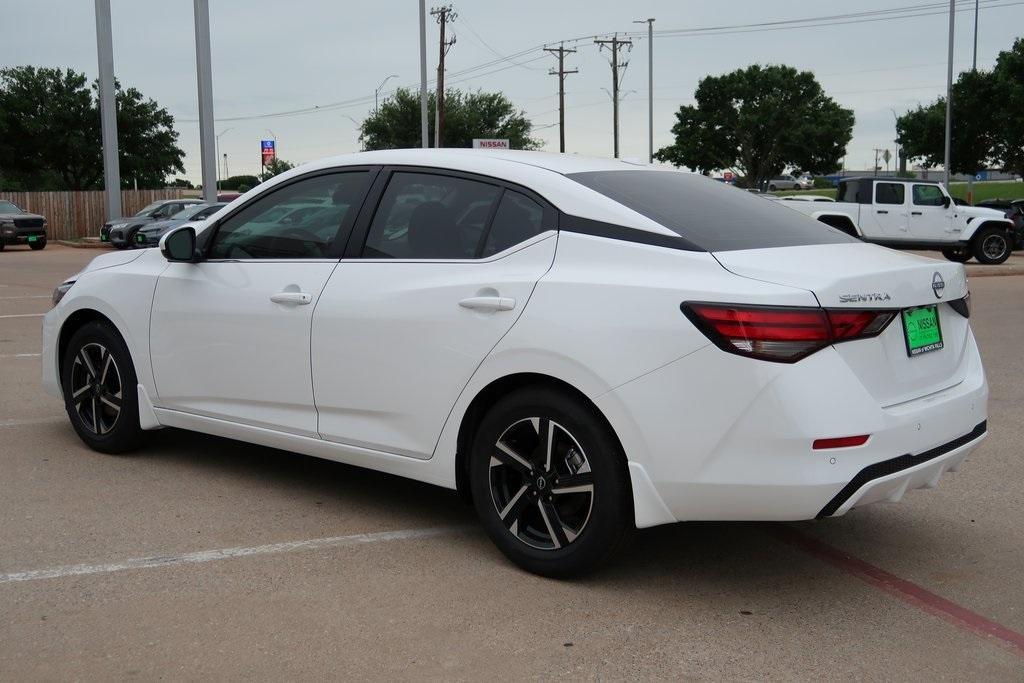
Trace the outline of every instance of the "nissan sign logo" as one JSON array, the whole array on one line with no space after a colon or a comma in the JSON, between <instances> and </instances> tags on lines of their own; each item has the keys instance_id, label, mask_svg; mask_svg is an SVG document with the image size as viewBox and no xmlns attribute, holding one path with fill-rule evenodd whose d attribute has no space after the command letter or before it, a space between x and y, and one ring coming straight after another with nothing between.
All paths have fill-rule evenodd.
<instances>
[{"instance_id":1,"label":"nissan sign logo","mask_svg":"<svg viewBox=\"0 0 1024 683\"><path fill-rule=\"evenodd\" d=\"M942 297L943 291L945 287L945 283L939 272L935 272L932 279L932 289L937 299Z\"/></svg>"}]
</instances>

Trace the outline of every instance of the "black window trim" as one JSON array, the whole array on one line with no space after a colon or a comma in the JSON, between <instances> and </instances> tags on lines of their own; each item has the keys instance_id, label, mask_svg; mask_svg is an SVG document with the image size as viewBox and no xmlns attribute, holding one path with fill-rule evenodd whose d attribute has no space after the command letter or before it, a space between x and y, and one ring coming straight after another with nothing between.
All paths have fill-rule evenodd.
<instances>
[{"instance_id":1,"label":"black window trim","mask_svg":"<svg viewBox=\"0 0 1024 683\"><path fill-rule=\"evenodd\" d=\"M906 206L907 202L906 201L907 197L906 188L907 183L885 179L876 181L872 185L872 202L875 204L879 204L889 206ZM903 186L904 194L903 203L896 203L878 202L878 186L882 184Z\"/></svg>"},{"instance_id":2,"label":"black window trim","mask_svg":"<svg viewBox=\"0 0 1024 683\"><path fill-rule=\"evenodd\" d=\"M934 208L939 207L946 208L942 201L938 204L918 204L915 200L915 193L914 191L918 186L923 187L940 187L939 192L941 197L945 197L945 193L942 192L941 187L936 185L933 183L929 183L911 182L911 190L910 197L912 206L926 207L930 207Z\"/></svg>"},{"instance_id":3,"label":"black window trim","mask_svg":"<svg viewBox=\"0 0 1024 683\"><path fill-rule=\"evenodd\" d=\"M385 165L371 187L358 217L342 259L356 261L395 262L433 262L462 263L487 262L517 246L513 245L497 254L485 257L479 255L505 190L518 192L537 202L543 208L542 231L538 235L558 230L559 212L553 204L531 189L503 179L482 174L429 166L407 165ZM386 189L395 173L399 172L437 175L473 181L495 186L502 190L492 207L479 242L475 257L470 259L403 259L367 257L363 255L370 228Z\"/></svg>"},{"instance_id":4,"label":"black window trim","mask_svg":"<svg viewBox=\"0 0 1024 683\"><path fill-rule=\"evenodd\" d=\"M352 237L381 172L382 165L352 165L350 166L337 166L315 170L296 176L254 196L219 219L204 232L200 249L201 261L218 262L243 262L247 263L266 262L311 262L336 261L340 259ZM302 181L322 176L351 172L368 172L370 181L362 199L353 228L346 239L346 244L342 245L336 241L329 253L323 257L311 258L249 259L208 259L207 254L222 224L253 204L283 189ZM342 225L338 224L337 231L341 231Z\"/></svg>"}]
</instances>

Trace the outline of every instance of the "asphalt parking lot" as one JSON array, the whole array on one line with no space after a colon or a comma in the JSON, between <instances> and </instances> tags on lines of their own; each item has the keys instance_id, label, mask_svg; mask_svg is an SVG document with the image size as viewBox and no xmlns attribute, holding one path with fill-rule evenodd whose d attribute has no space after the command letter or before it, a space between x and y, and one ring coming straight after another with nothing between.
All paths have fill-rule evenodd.
<instances>
[{"instance_id":1,"label":"asphalt parking lot","mask_svg":"<svg viewBox=\"0 0 1024 683\"><path fill-rule=\"evenodd\" d=\"M936 490L910 492L901 504L865 507L839 519L793 524L684 524L641 531L617 561L595 576L568 583L519 572L493 547L455 493L344 465L180 431L157 431L148 450L129 456L107 456L85 449L66 421L61 404L40 389L40 316L49 308L51 288L99 252L50 246L42 253L12 248L0 257L0 680L53 679L354 677L399 679L557 678L804 678L1021 680L1024 676L1024 409L1024 276L971 277L973 323L991 383L989 438L958 473L947 475Z\"/></svg>"}]
</instances>

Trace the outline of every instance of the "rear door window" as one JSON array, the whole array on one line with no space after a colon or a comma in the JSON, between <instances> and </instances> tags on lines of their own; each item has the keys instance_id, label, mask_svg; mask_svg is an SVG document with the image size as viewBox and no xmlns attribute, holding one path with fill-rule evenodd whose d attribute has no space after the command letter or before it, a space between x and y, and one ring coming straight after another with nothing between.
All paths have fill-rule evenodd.
<instances>
[{"instance_id":1,"label":"rear door window","mask_svg":"<svg viewBox=\"0 0 1024 683\"><path fill-rule=\"evenodd\" d=\"M521 193L510 190L505 190L483 245L481 256L486 257L505 250L544 231L543 224L544 209L541 205Z\"/></svg>"},{"instance_id":2,"label":"rear door window","mask_svg":"<svg viewBox=\"0 0 1024 683\"><path fill-rule=\"evenodd\" d=\"M901 183L875 183L875 203L889 205L903 205L905 202L905 185Z\"/></svg>"},{"instance_id":3,"label":"rear door window","mask_svg":"<svg viewBox=\"0 0 1024 683\"><path fill-rule=\"evenodd\" d=\"M372 222L362 254L363 258L428 259L476 259L487 225L502 192L502 187L470 179L431 173L399 171L393 174L382 196Z\"/></svg>"}]
</instances>

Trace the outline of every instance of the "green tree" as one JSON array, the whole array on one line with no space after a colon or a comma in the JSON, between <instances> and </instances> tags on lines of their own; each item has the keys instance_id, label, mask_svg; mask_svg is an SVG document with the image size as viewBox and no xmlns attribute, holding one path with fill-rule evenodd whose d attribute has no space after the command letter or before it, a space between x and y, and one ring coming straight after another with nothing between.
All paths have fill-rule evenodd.
<instances>
[{"instance_id":1,"label":"green tree","mask_svg":"<svg viewBox=\"0 0 1024 683\"><path fill-rule=\"evenodd\" d=\"M99 106L94 87L90 88L85 75L69 69L41 68L19 66L0 70L0 177L5 186L27 190L66 189L95 189L101 186L103 174ZM182 162L185 153L177 146L178 133L173 129L173 117L134 88L123 89L116 83L116 96L121 178L127 187L137 181L140 187L163 187L167 174L185 171Z\"/></svg>"},{"instance_id":2,"label":"green tree","mask_svg":"<svg viewBox=\"0 0 1024 683\"><path fill-rule=\"evenodd\" d=\"M960 74L953 86L951 153L950 170L955 173L972 173L994 164L1017 174L1024 174L1024 39L1017 39L1011 49L1000 53L994 68L989 71L968 71ZM898 140L908 159L918 159L926 168L944 164L946 97L939 97L932 103L917 107L897 119Z\"/></svg>"},{"instance_id":3,"label":"green tree","mask_svg":"<svg viewBox=\"0 0 1024 683\"><path fill-rule=\"evenodd\" d=\"M471 147L473 138L508 138L512 149L536 149L542 143L530 137L532 125L523 111L518 110L502 93L464 92L452 89L445 92L445 119L442 143L444 147ZM360 141L367 150L421 147L420 99L418 93L407 89L398 89L394 95L382 102L377 112L367 117L361 125ZM429 137L432 144L434 133L435 95L429 94L428 115Z\"/></svg>"},{"instance_id":4,"label":"green tree","mask_svg":"<svg viewBox=\"0 0 1024 683\"><path fill-rule=\"evenodd\" d=\"M828 173L836 169L852 136L854 114L827 96L812 74L781 65L753 65L721 76L708 76L701 80L695 93L696 106L680 106L672 131L675 136L675 143L658 151L655 156L660 160L706 173L726 169L737 170L748 185L756 187L788 168L795 167L809 173Z\"/></svg>"},{"instance_id":5,"label":"green tree","mask_svg":"<svg viewBox=\"0 0 1024 683\"><path fill-rule=\"evenodd\" d=\"M260 177L260 181L265 181L289 170L295 168L295 165L285 160L274 157L269 163L264 166L264 169Z\"/></svg>"},{"instance_id":6,"label":"green tree","mask_svg":"<svg viewBox=\"0 0 1024 683\"><path fill-rule=\"evenodd\" d=\"M251 175L236 175L220 181L220 189L230 191L239 191L241 187L251 188L257 185L261 182L257 176Z\"/></svg>"}]
</instances>

